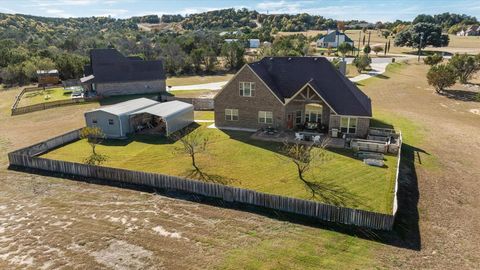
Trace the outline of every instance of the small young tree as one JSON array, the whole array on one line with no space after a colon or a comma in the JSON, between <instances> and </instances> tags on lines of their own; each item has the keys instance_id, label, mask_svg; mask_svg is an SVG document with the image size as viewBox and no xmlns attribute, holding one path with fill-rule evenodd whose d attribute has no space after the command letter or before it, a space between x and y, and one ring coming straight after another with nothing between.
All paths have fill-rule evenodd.
<instances>
[{"instance_id":1,"label":"small young tree","mask_svg":"<svg viewBox=\"0 0 480 270\"><path fill-rule=\"evenodd\" d=\"M367 56L371 51L371 49L370 45L367 44L363 49L363 51Z\"/></svg>"},{"instance_id":2,"label":"small young tree","mask_svg":"<svg viewBox=\"0 0 480 270\"><path fill-rule=\"evenodd\" d=\"M443 64L439 64L441 65L436 65L431 67L427 74L427 77L428 83L434 87L437 93L440 93L447 87L454 85L456 80L456 75L454 69L449 65Z\"/></svg>"},{"instance_id":3,"label":"small young tree","mask_svg":"<svg viewBox=\"0 0 480 270\"><path fill-rule=\"evenodd\" d=\"M325 149L328 143L326 139L320 142L320 143L309 145L302 144L297 142L293 143L284 142L283 146L280 152L284 155L281 158L288 161L293 163L297 169L297 173L299 178L312 193L312 197L314 197L318 191L318 185L315 183L306 179L305 174L310 170L313 165L318 165L322 162L326 160L327 153Z\"/></svg>"},{"instance_id":4,"label":"small young tree","mask_svg":"<svg viewBox=\"0 0 480 270\"><path fill-rule=\"evenodd\" d=\"M425 64L428 65L433 66L438 64L443 61L443 56L439 54L433 54L435 55L430 55L426 57L423 59Z\"/></svg>"},{"instance_id":5,"label":"small young tree","mask_svg":"<svg viewBox=\"0 0 480 270\"><path fill-rule=\"evenodd\" d=\"M339 45L337 49L342 55L343 56L345 57L347 53L353 49L352 45L351 45L348 43L344 42Z\"/></svg>"},{"instance_id":6,"label":"small young tree","mask_svg":"<svg viewBox=\"0 0 480 270\"><path fill-rule=\"evenodd\" d=\"M378 54L378 53L383 51L383 48L380 46L374 46L372 50L374 51L377 56Z\"/></svg>"},{"instance_id":7,"label":"small young tree","mask_svg":"<svg viewBox=\"0 0 480 270\"><path fill-rule=\"evenodd\" d=\"M472 56L465 54L456 54L450 59L449 64L453 69L457 77L461 83L466 84L473 74L480 70L480 54L476 56Z\"/></svg>"},{"instance_id":8,"label":"small young tree","mask_svg":"<svg viewBox=\"0 0 480 270\"><path fill-rule=\"evenodd\" d=\"M94 165L99 165L105 161L107 160L107 156L103 155L100 154L96 152L96 148L105 138L106 137L104 133L101 128L97 127L84 127L80 132L80 138L82 139L86 139L92 150L92 154L85 159L85 163L87 164Z\"/></svg>"},{"instance_id":9,"label":"small young tree","mask_svg":"<svg viewBox=\"0 0 480 270\"><path fill-rule=\"evenodd\" d=\"M176 148L176 151L189 155L191 159L192 165L197 172L201 171L200 170L196 163L196 158L197 154L204 152L209 142L209 136L204 132L200 129L187 128L177 132L171 135L172 139L180 142L180 146Z\"/></svg>"},{"instance_id":10,"label":"small young tree","mask_svg":"<svg viewBox=\"0 0 480 270\"><path fill-rule=\"evenodd\" d=\"M353 60L352 64L356 67L358 72L360 73L368 67L371 63L371 57L370 59L367 55L364 55L357 57Z\"/></svg>"}]
</instances>

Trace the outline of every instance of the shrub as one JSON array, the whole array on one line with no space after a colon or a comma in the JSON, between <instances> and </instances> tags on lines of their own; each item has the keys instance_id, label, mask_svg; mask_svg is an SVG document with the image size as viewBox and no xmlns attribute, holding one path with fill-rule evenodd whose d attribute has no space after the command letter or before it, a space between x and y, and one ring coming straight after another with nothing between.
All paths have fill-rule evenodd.
<instances>
[{"instance_id":1,"label":"shrub","mask_svg":"<svg viewBox=\"0 0 480 270\"><path fill-rule=\"evenodd\" d=\"M456 77L455 72L451 66L446 64L442 64L440 65L436 65L431 67L427 74L427 78L429 85L432 85L435 89L437 93L441 93L444 89L445 88L454 85L456 81Z\"/></svg>"}]
</instances>

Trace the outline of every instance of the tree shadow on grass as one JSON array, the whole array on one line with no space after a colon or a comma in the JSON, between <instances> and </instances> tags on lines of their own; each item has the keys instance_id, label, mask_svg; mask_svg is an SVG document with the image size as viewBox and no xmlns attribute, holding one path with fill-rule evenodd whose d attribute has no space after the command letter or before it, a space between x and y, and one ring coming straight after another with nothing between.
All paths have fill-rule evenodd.
<instances>
[{"instance_id":1,"label":"tree shadow on grass","mask_svg":"<svg viewBox=\"0 0 480 270\"><path fill-rule=\"evenodd\" d=\"M360 198L343 187L330 181L331 182L321 182L308 180L304 179L304 183L306 187L312 194L311 199L324 203L342 207L351 206L353 205L357 207L362 206Z\"/></svg>"},{"instance_id":2,"label":"tree shadow on grass","mask_svg":"<svg viewBox=\"0 0 480 270\"><path fill-rule=\"evenodd\" d=\"M186 178L201 180L202 181L214 183L226 185L231 184L235 182L238 182L238 180L231 178L225 177L220 175L207 173L201 170L191 169L193 170L187 170L184 174Z\"/></svg>"},{"instance_id":3,"label":"tree shadow on grass","mask_svg":"<svg viewBox=\"0 0 480 270\"><path fill-rule=\"evenodd\" d=\"M462 101L469 101L480 102L480 92L469 91L465 90L443 90L440 94L450 99L452 99Z\"/></svg>"}]
</instances>

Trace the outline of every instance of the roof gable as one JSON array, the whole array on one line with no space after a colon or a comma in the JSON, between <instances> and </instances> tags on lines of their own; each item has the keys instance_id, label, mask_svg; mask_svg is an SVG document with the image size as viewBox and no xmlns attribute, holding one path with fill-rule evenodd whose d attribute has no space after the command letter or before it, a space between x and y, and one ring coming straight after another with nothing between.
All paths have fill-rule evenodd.
<instances>
[{"instance_id":1,"label":"roof gable","mask_svg":"<svg viewBox=\"0 0 480 270\"><path fill-rule=\"evenodd\" d=\"M337 30L329 33L325 36L321 38L320 37L320 42L336 42L337 38L337 34L339 36L344 36L345 38L345 42L353 42L346 34L341 32Z\"/></svg>"}]
</instances>

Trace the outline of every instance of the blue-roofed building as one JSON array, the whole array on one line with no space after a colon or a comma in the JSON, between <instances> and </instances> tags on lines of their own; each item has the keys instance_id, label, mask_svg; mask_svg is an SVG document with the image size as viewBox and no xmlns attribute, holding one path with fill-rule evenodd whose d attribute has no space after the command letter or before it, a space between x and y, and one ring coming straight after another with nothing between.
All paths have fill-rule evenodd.
<instances>
[{"instance_id":1,"label":"blue-roofed building","mask_svg":"<svg viewBox=\"0 0 480 270\"><path fill-rule=\"evenodd\" d=\"M344 43L348 43L349 44L353 47L354 43L346 34L341 32L337 30L331 31L329 30L327 35L317 40L316 44L318 48L337 48L340 44Z\"/></svg>"}]
</instances>

